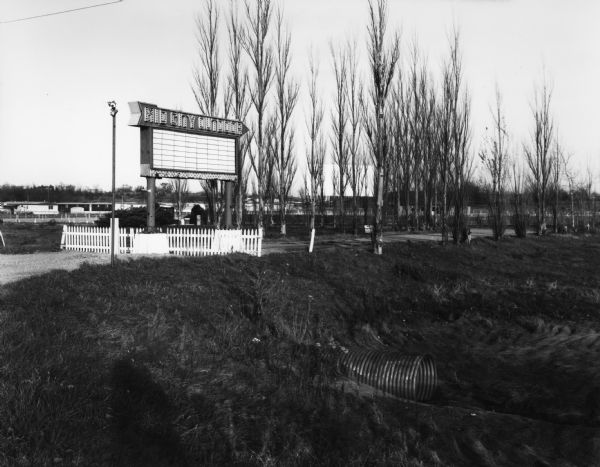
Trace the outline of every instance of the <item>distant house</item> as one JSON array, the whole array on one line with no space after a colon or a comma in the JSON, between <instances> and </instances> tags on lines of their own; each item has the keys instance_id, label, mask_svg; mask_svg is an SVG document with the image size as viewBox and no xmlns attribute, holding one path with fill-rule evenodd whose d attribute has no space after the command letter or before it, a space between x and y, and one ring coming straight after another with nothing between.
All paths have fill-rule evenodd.
<instances>
[{"instance_id":1,"label":"distant house","mask_svg":"<svg viewBox=\"0 0 600 467\"><path fill-rule=\"evenodd\" d=\"M115 205L115 210L129 210L135 208L142 208L146 207L146 204L142 203L128 202L116 202Z\"/></svg>"},{"instance_id":2,"label":"distant house","mask_svg":"<svg viewBox=\"0 0 600 467\"><path fill-rule=\"evenodd\" d=\"M11 214L40 216L49 215L57 215L75 213L81 213L80 209L71 210L74 208L83 208L83 213L99 215L111 210L111 203L101 202L56 202L58 203L19 201L4 202L4 208L10 210Z\"/></svg>"},{"instance_id":3,"label":"distant house","mask_svg":"<svg viewBox=\"0 0 600 467\"><path fill-rule=\"evenodd\" d=\"M58 215L59 213L58 205L54 204L42 203L23 203L18 205L14 208L14 212L18 214L48 215Z\"/></svg>"}]
</instances>

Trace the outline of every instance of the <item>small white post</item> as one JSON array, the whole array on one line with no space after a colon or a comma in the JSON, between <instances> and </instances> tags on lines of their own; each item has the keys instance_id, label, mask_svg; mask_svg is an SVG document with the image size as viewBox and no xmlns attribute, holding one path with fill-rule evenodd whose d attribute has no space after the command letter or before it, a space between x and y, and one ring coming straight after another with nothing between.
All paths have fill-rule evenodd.
<instances>
[{"instance_id":1,"label":"small white post","mask_svg":"<svg viewBox=\"0 0 600 467\"><path fill-rule=\"evenodd\" d=\"M112 252L115 255L119 254L120 243L119 218L115 217L114 220L114 229L112 229L112 218L110 223L111 227L111 232L114 236L111 240L111 245L114 245Z\"/></svg>"},{"instance_id":2,"label":"small white post","mask_svg":"<svg viewBox=\"0 0 600 467\"><path fill-rule=\"evenodd\" d=\"M6 246L4 240L2 233L0 231L0 238L2 241L3 247L5 247Z\"/></svg>"},{"instance_id":3,"label":"small white post","mask_svg":"<svg viewBox=\"0 0 600 467\"><path fill-rule=\"evenodd\" d=\"M258 229L258 236L257 255L259 257L261 257L262 251L262 245L263 233L263 229L262 227Z\"/></svg>"},{"instance_id":4,"label":"small white post","mask_svg":"<svg viewBox=\"0 0 600 467\"><path fill-rule=\"evenodd\" d=\"M311 231L311 236L309 248L309 253L312 253L314 244L315 233L315 229L313 228Z\"/></svg>"},{"instance_id":5,"label":"small white post","mask_svg":"<svg viewBox=\"0 0 600 467\"><path fill-rule=\"evenodd\" d=\"M63 225L63 229L61 237L60 248L61 249L65 249L66 247L66 240L67 226L65 225Z\"/></svg>"}]
</instances>

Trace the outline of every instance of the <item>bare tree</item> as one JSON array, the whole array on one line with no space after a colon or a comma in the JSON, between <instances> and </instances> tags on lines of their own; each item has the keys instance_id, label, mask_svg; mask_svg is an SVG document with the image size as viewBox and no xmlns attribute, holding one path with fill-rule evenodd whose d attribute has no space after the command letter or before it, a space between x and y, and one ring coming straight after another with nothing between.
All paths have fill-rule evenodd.
<instances>
[{"instance_id":1,"label":"bare tree","mask_svg":"<svg viewBox=\"0 0 600 467\"><path fill-rule=\"evenodd\" d=\"M343 233L344 229L344 198L348 182L348 178L347 174L349 165L349 156L347 148L346 128L348 120L347 110L347 89L348 57L346 51L341 47L336 49L330 45L335 82L334 104L331 116L332 132L331 141L333 148L333 155L334 169L333 174L337 177L333 185L334 191L339 197L339 204L340 226Z\"/></svg>"},{"instance_id":2,"label":"bare tree","mask_svg":"<svg viewBox=\"0 0 600 467\"><path fill-rule=\"evenodd\" d=\"M525 238L527 233L528 221L527 206L528 202L526 182L527 180L524 173L524 169L518 162L513 160L512 165L512 202L514 215L513 218L513 222L515 233L518 238Z\"/></svg>"},{"instance_id":3,"label":"bare tree","mask_svg":"<svg viewBox=\"0 0 600 467\"><path fill-rule=\"evenodd\" d=\"M323 176L325 150L322 151L324 145L321 134L321 130L324 114L323 105L318 93L318 88L319 67L312 52L309 55L309 76L308 93L309 103L308 116L306 122L310 142L306 154L307 175L305 173L305 181L306 193L309 198L311 212L310 219L310 226L311 232L315 227L316 209L317 201L319 197L321 185L320 180Z\"/></svg>"},{"instance_id":4,"label":"bare tree","mask_svg":"<svg viewBox=\"0 0 600 467\"><path fill-rule=\"evenodd\" d=\"M567 180L568 184L570 203L571 230L576 231L576 216L574 199L577 188L577 175L575 170L570 163L571 161L571 154L563 154L563 164L565 176Z\"/></svg>"},{"instance_id":5,"label":"bare tree","mask_svg":"<svg viewBox=\"0 0 600 467\"><path fill-rule=\"evenodd\" d=\"M331 180L333 189L333 195L331 199L330 205L332 209L333 215L333 228L336 229L338 225L337 222L337 218L335 210L335 199L338 194L339 180L339 173L337 167L334 165L332 168L331 176Z\"/></svg>"},{"instance_id":6,"label":"bare tree","mask_svg":"<svg viewBox=\"0 0 600 467\"><path fill-rule=\"evenodd\" d=\"M553 220L553 229L554 233L558 233L558 222L559 200L561 181L563 170L564 160L562 148L557 138L555 138L554 147L552 154L551 183L551 187L554 195L552 204Z\"/></svg>"},{"instance_id":7,"label":"bare tree","mask_svg":"<svg viewBox=\"0 0 600 467\"><path fill-rule=\"evenodd\" d=\"M317 203L319 208L320 218L320 225L323 229L325 222L325 177L324 166L325 156L327 152L327 144L324 136L320 136L318 140L316 160L321 164L317 166L316 177L316 191L318 195Z\"/></svg>"},{"instance_id":8,"label":"bare tree","mask_svg":"<svg viewBox=\"0 0 600 467\"><path fill-rule=\"evenodd\" d=\"M392 174L394 178L394 183L396 195L396 212L397 222L399 223L402 216L402 203L404 203L404 212L405 224L408 229L410 222L409 216L410 206L410 183L412 170L412 163L410 151L411 147L410 140L410 125L409 110L411 106L411 94L406 92L405 85L402 74L399 72L397 76L396 83L392 90L392 119L393 151Z\"/></svg>"},{"instance_id":9,"label":"bare tree","mask_svg":"<svg viewBox=\"0 0 600 467\"><path fill-rule=\"evenodd\" d=\"M210 116L220 116L221 109L219 105L220 71L218 34L219 27L219 11L215 0L205 0L204 7L204 12L196 16L197 40L199 48L200 66L194 69L194 82L192 90L201 113ZM203 179L200 183L207 197L210 222L215 225L219 223L222 209L223 190L218 180L214 179ZM228 107L227 102L223 107Z\"/></svg>"},{"instance_id":10,"label":"bare tree","mask_svg":"<svg viewBox=\"0 0 600 467\"><path fill-rule=\"evenodd\" d=\"M389 178L390 176L390 186L394 196L393 225L399 229L402 212L401 200L402 180L402 130L401 130L403 118L401 90L402 90L402 80L398 79L392 90L391 106L392 108L391 113L392 117L391 122L392 137L391 146L391 160Z\"/></svg>"},{"instance_id":11,"label":"bare tree","mask_svg":"<svg viewBox=\"0 0 600 467\"><path fill-rule=\"evenodd\" d=\"M374 118L375 138L371 138L371 148L374 155L375 165L375 182L377 197L376 211L374 221L373 248L374 254L382 254L383 244L382 226L383 222L383 206L384 172L387 155L384 151L384 114L390 88L400 54L400 40L397 32L393 37L391 43L386 46L387 15L387 0L381 0L369 0L369 20L367 28L368 34L368 52L370 64L372 81L371 96L371 125Z\"/></svg>"},{"instance_id":12,"label":"bare tree","mask_svg":"<svg viewBox=\"0 0 600 467\"><path fill-rule=\"evenodd\" d=\"M276 47L275 70L275 83L277 104L278 142L278 153L276 159L277 184L276 184L279 201L280 219L280 234L286 236L286 206L288 202L290 191L296 171L296 164L293 149L294 131L290 126L291 118L297 102L299 90L299 86L289 75L291 60L290 50L291 44L291 34L283 30L283 13L279 9L276 19Z\"/></svg>"},{"instance_id":13,"label":"bare tree","mask_svg":"<svg viewBox=\"0 0 600 467\"><path fill-rule=\"evenodd\" d=\"M423 83L421 87L423 106L423 113L422 122L424 134L423 141L423 205L425 209L425 226L428 230L435 225L435 221L432 217L433 207L436 196L437 182L437 166L438 157L436 131L437 131L435 115L437 102L433 82L427 82L427 69L423 69Z\"/></svg>"},{"instance_id":14,"label":"bare tree","mask_svg":"<svg viewBox=\"0 0 600 467\"><path fill-rule=\"evenodd\" d=\"M448 241L448 228L447 224L448 210L448 190L451 191L453 210L453 222L452 227L453 241L457 243L465 227L463 217L466 184L471 173L472 165L472 159L469 154L470 134L470 102L467 90L463 86L462 61L459 44L459 33L455 30L450 41L450 51L449 58L443 69L442 88L442 95L437 114L439 132L438 136L439 152L439 173L442 186L442 208L441 212L442 234L442 241L445 245Z\"/></svg>"},{"instance_id":15,"label":"bare tree","mask_svg":"<svg viewBox=\"0 0 600 467\"><path fill-rule=\"evenodd\" d=\"M471 135L470 122L470 98L466 94L459 112L460 117L455 136L455 145L452 176L451 178L452 182L454 206L454 216L453 233L454 243L458 242L462 233L467 226L466 221L463 216L466 198L466 186L470 179L472 173L473 161L470 151L470 139Z\"/></svg>"},{"instance_id":16,"label":"bare tree","mask_svg":"<svg viewBox=\"0 0 600 467\"><path fill-rule=\"evenodd\" d=\"M407 120L409 124L409 132L408 137L410 142L408 146L409 151L408 155L412 163L412 184L414 191L414 205L413 228L418 231L419 229L419 194L420 182L422 174L423 149L422 138L423 134L422 121L424 103L421 87L424 83L420 66L420 60L418 48L415 40L412 47L410 66L408 80L408 91L410 94L410 105L407 109Z\"/></svg>"},{"instance_id":17,"label":"bare tree","mask_svg":"<svg viewBox=\"0 0 600 467\"><path fill-rule=\"evenodd\" d=\"M241 167L241 177L239 180L239 195L241 199L241 204L239 208L241 214L238 219L238 228L242 228L242 222L241 222L245 208L245 200L249 194L248 186L250 181L250 177L252 169L250 165L246 165Z\"/></svg>"},{"instance_id":18,"label":"bare tree","mask_svg":"<svg viewBox=\"0 0 600 467\"><path fill-rule=\"evenodd\" d=\"M283 157L280 152L274 160L274 179L273 181L274 193L279 199L280 218L282 225L280 233L286 236L286 213L294 180L297 172L297 167L294 144L294 131L291 127L287 136L287 140L285 144Z\"/></svg>"},{"instance_id":19,"label":"bare tree","mask_svg":"<svg viewBox=\"0 0 600 467\"><path fill-rule=\"evenodd\" d=\"M208 180L201 180L200 183L202 188L205 193L207 201L208 217L208 223L216 227L220 226L224 209L224 205L223 201L224 197L224 186L217 180L212 179Z\"/></svg>"},{"instance_id":20,"label":"bare tree","mask_svg":"<svg viewBox=\"0 0 600 467\"><path fill-rule=\"evenodd\" d=\"M262 229L264 225L263 218L265 199L265 188L268 182L264 178L267 173L266 162L266 147L264 135L265 131L265 117L268 93L273 75L273 58L271 48L267 41L271 23L272 7L271 0L256 0L254 9L249 2L245 1L245 7L247 22L247 27L243 42L243 46L249 57L253 67L253 82L250 86L251 99L257 115L257 120L254 131L256 148L250 151L250 162L257 179L257 191L259 203L257 225Z\"/></svg>"},{"instance_id":21,"label":"bare tree","mask_svg":"<svg viewBox=\"0 0 600 467\"><path fill-rule=\"evenodd\" d=\"M452 140L453 144L450 177L453 194L454 215L453 230L453 239L456 244L459 240L464 228L463 211L465 200L465 192L466 184L470 176L472 167L472 159L469 152L470 138L470 100L467 89L462 87L462 59L459 46L459 34L455 31L451 48L451 77L455 100L452 124Z\"/></svg>"},{"instance_id":22,"label":"bare tree","mask_svg":"<svg viewBox=\"0 0 600 467\"><path fill-rule=\"evenodd\" d=\"M170 186L170 190L173 195L174 200L176 208L176 214L178 219L183 219L183 208L186 201L187 196L189 192L187 179L174 179L169 182Z\"/></svg>"},{"instance_id":23,"label":"bare tree","mask_svg":"<svg viewBox=\"0 0 600 467\"><path fill-rule=\"evenodd\" d=\"M346 89L347 95L346 97L348 118L349 131L346 144L349 154L349 166L348 175L349 183L352 194L353 232L355 236L358 234L358 199L359 193L358 188L358 175L360 160L362 133L360 106L363 85L358 74L358 58L356 41L347 43L348 70L348 76Z\"/></svg>"},{"instance_id":24,"label":"bare tree","mask_svg":"<svg viewBox=\"0 0 600 467\"><path fill-rule=\"evenodd\" d=\"M502 107L502 97L499 89L496 85L496 105L492 112L493 128L493 132L492 136L487 138L485 147L480 151L479 155L490 181L488 192L488 199L494 239L497 240L503 236L505 229L505 221L504 217L505 203L505 193L507 172L508 154L508 135Z\"/></svg>"},{"instance_id":25,"label":"bare tree","mask_svg":"<svg viewBox=\"0 0 600 467\"><path fill-rule=\"evenodd\" d=\"M229 64L229 73L227 81L227 86L230 98L230 105L229 109L235 119L239 121L245 121L250 108L247 83L247 71L242 64L242 47L244 30L237 13L237 9L231 0L227 25L229 44L228 60ZM243 208L247 182L244 178L248 171L244 169L251 135L246 134L238 140L238 180L235 187L236 209L236 220L237 228L241 229L243 222Z\"/></svg>"},{"instance_id":26,"label":"bare tree","mask_svg":"<svg viewBox=\"0 0 600 467\"><path fill-rule=\"evenodd\" d=\"M217 116L219 110L218 104L220 76L218 36L219 12L215 0L205 0L203 13L196 16L196 22L197 40L199 48L200 62L200 67L196 67L194 71L194 83L192 90L201 113L205 115L213 116Z\"/></svg>"},{"instance_id":27,"label":"bare tree","mask_svg":"<svg viewBox=\"0 0 600 467\"><path fill-rule=\"evenodd\" d=\"M594 176L591 168L588 162L586 170L586 181L585 185L586 191L587 205L586 209L591 215L588 219L586 226L586 230L595 229L595 217L596 219L595 210L595 196L593 190L593 184Z\"/></svg>"},{"instance_id":28,"label":"bare tree","mask_svg":"<svg viewBox=\"0 0 600 467\"><path fill-rule=\"evenodd\" d=\"M406 140L404 144L406 161L407 185L409 185L411 178L414 191L414 203L415 215L413 221L413 226L417 231L425 225L429 225L430 219L432 190L430 185L430 179L436 177L431 173L432 165L435 160L434 153L435 140L434 136L436 101L433 86L430 82L429 74L426 61L422 58L415 39L412 48L410 65L408 74L406 106L404 110L406 128L402 137ZM421 205L424 215L421 220Z\"/></svg>"},{"instance_id":29,"label":"bare tree","mask_svg":"<svg viewBox=\"0 0 600 467\"><path fill-rule=\"evenodd\" d=\"M277 183L277 172L276 167L278 152L278 142L277 135L278 131L276 115L270 115L267 119L264 138L265 150L265 158L262 165L263 171L261 178L263 183L262 187L255 190L257 193L262 192L265 200L264 206L269 215L269 225L274 226L274 220L273 213L276 195Z\"/></svg>"},{"instance_id":30,"label":"bare tree","mask_svg":"<svg viewBox=\"0 0 600 467\"><path fill-rule=\"evenodd\" d=\"M358 162L357 169L357 192L363 199L363 224L368 226L369 204L369 198L372 194L369 189L368 181L371 170L371 165L369 160L363 153Z\"/></svg>"},{"instance_id":31,"label":"bare tree","mask_svg":"<svg viewBox=\"0 0 600 467\"><path fill-rule=\"evenodd\" d=\"M537 226L537 231L538 235L542 235L546 231L545 215L547 192L548 184L550 180L552 165L552 159L550 151L554 132L553 120L550 111L552 92L548 85L547 85L545 77L541 86L534 91L534 102L532 106L532 111L534 122L534 126L532 135L532 146L525 145L524 149L526 161L531 173L532 184L535 195Z\"/></svg>"},{"instance_id":32,"label":"bare tree","mask_svg":"<svg viewBox=\"0 0 600 467\"><path fill-rule=\"evenodd\" d=\"M451 77L450 67L447 63L443 70L442 85L442 95L437 108L436 117L438 130L437 134L438 154L438 169L439 179L441 186L441 203L440 216L442 244L446 245L448 242L448 190L450 174L452 143L452 118L454 111L454 101L453 97L454 93Z\"/></svg>"}]
</instances>

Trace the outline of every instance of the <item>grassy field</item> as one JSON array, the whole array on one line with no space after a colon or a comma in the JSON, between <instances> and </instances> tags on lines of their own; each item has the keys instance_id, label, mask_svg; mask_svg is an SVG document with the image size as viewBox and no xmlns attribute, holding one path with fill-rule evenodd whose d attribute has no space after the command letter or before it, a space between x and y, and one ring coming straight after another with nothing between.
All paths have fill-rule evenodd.
<instances>
[{"instance_id":1,"label":"grassy field","mask_svg":"<svg viewBox=\"0 0 600 467\"><path fill-rule=\"evenodd\" d=\"M60 246L61 234L63 227L59 224L46 222L37 224L27 223L0 223L0 231L4 239L5 247L0 240L0 254L20 254L41 252L60 251Z\"/></svg>"},{"instance_id":2,"label":"grassy field","mask_svg":"<svg viewBox=\"0 0 600 467\"><path fill-rule=\"evenodd\" d=\"M376 257L363 248L331 247L316 253L273 254L262 258L232 256L197 259L174 258L119 261L115 268L87 265L73 272L56 272L0 287L0 465L378 465L439 466L595 465L600 457L600 275L600 238L559 236L495 242L480 238L468 246L442 246L429 242L386 245L384 257ZM352 389L340 390L338 376L325 356L331 346L391 347L410 353L431 353L436 359L441 383L433 400L426 404L357 395Z\"/></svg>"}]
</instances>

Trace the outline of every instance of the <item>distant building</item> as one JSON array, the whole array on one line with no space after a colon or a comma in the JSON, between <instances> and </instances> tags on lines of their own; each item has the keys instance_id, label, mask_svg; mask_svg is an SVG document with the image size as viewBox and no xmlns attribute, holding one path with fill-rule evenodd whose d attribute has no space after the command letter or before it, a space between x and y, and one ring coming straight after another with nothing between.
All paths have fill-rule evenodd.
<instances>
[{"instance_id":1,"label":"distant building","mask_svg":"<svg viewBox=\"0 0 600 467\"><path fill-rule=\"evenodd\" d=\"M4 209L9 210L11 214L24 215L44 215L48 216L75 213L95 214L96 215L110 212L112 208L112 204L103 202L60 202L56 203L40 202L26 202L20 201L18 202L4 202Z\"/></svg>"},{"instance_id":2,"label":"distant building","mask_svg":"<svg viewBox=\"0 0 600 467\"><path fill-rule=\"evenodd\" d=\"M46 215L58 215L59 213L58 205L54 204L40 203L22 203L15 207L14 213L21 214Z\"/></svg>"}]
</instances>

